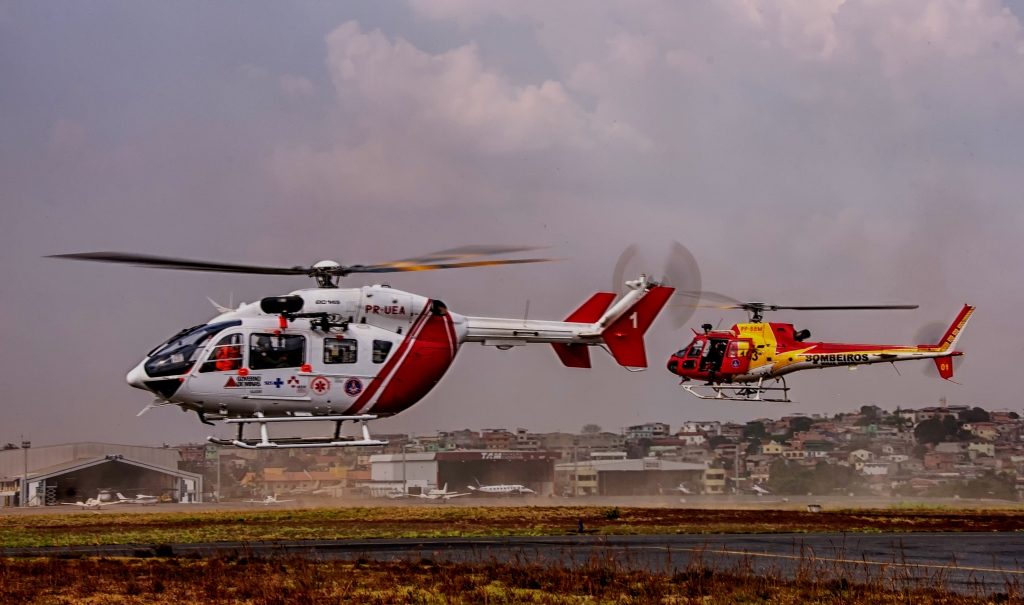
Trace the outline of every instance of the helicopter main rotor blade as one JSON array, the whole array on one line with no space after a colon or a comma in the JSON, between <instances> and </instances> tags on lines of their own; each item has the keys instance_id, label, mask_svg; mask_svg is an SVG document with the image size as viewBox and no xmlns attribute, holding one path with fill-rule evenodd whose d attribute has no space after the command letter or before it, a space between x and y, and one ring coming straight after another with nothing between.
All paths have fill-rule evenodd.
<instances>
[{"instance_id":1,"label":"helicopter main rotor blade","mask_svg":"<svg viewBox=\"0 0 1024 605\"><path fill-rule=\"evenodd\" d=\"M888 305L802 305L796 306L766 305L763 307L767 310L880 310L901 309L906 310L919 308L919 305L914 304L898 305Z\"/></svg>"},{"instance_id":2,"label":"helicopter main rotor blade","mask_svg":"<svg viewBox=\"0 0 1024 605\"><path fill-rule=\"evenodd\" d=\"M450 263L415 263L407 261L401 261L365 266L340 267L332 272L337 274L344 275L355 273L376 273L413 272L457 268L464 268L545 262L556 260L547 258L528 258L524 259L485 260Z\"/></svg>"},{"instance_id":3,"label":"helicopter main rotor blade","mask_svg":"<svg viewBox=\"0 0 1024 605\"><path fill-rule=\"evenodd\" d=\"M442 250L421 257L370 265L360 265L304 266L282 267L216 262L141 254L117 252L93 252L52 255L48 257L120 264L153 268L194 271L273 275L325 275L344 276L354 273L378 273L405 272L543 262L554 259L538 258L469 261L445 263L441 261L499 254L536 249L532 247L514 246L491 246L475 245Z\"/></svg>"},{"instance_id":4,"label":"helicopter main rotor blade","mask_svg":"<svg viewBox=\"0 0 1024 605\"><path fill-rule=\"evenodd\" d=\"M438 251L415 257L394 261L395 263L428 264L457 259L468 259L481 256L488 256L538 250L543 248L536 246L501 246L479 245L468 245Z\"/></svg>"},{"instance_id":5,"label":"helicopter main rotor blade","mask_svg":"<svg viewBox=\"0 0 1024 605\"><path fill-rule=\"evenodd\" d=\"M88 253L78 253L51 255L48 258L57 258L131 265L144 267L165 269L249 274L289 275L307 275L312 269L308 267L278 267L224 263L141 254L114 252L90 252Z\"/></svg>"}]
</instances>

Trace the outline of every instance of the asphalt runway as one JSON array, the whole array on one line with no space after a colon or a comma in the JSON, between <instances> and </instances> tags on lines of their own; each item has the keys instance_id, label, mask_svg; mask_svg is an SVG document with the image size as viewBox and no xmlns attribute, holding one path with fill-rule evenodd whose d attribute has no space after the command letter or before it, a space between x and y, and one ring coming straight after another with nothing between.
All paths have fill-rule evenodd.
<instances>
[{"instance_id":1,"label":"asphalt runway","mask_svg":"<svg viewBox=\"0 0 1024 605\"><path fill-rule=\"evenodd\" d=\"M783 577L809 577L877 582L896 588L939 587L973 594L1020 593L1024 586L1024 535L1013 533L908 533L852 534L750 534L605 536L577 535L538 537L296 541L151 545L119 545L35 548L0 548L0 557L48 556L52 557L97 556L136 557L168 556L197 557L229 556L270 558L298 556L326 560L430 560L468 563L513 562L547 565L606 565L671 573L702 566L724 571L740 569Z\"/></svg>"}]
</instances>

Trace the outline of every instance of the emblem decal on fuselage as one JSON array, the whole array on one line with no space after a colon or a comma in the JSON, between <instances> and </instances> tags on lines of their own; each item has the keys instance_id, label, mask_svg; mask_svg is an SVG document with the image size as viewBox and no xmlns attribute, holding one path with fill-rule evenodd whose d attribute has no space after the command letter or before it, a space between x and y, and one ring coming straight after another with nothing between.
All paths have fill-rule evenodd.
<instances>
[{"instance_id":1,"label":"emblem decal on fuselage","mask_svg":"<svg viewBox=\"0 0 1024 605\"><path fill-rule=\"evenodd\" d=\"M259 388L261 385L261 375L250 375L248 376L229 376L223 388Z\"/></svg>"},{"instance_id":2,"label":"emblem decal on fuselage","mask_svg":"<svg viewBox=\"0 0 1024 605\"><path fill-rule=\"evenodd\" d=\"M316 376L310 383L310 388L316 393L321 395L328 392L330 390L331 384L329 380L322 376Z\"/></svg>"},{"instance_id":3,"label":"emblem decal on fuselage","mask_svg":"<svg viewBox=\"0 0 1024 605\"><path fill-rule=\"evenodd\" d=\"M363 389L363 383L357 378L352 377L346 380L343 387L346 394L353 397L359 395Z\"/></svg>"}]
</instances>

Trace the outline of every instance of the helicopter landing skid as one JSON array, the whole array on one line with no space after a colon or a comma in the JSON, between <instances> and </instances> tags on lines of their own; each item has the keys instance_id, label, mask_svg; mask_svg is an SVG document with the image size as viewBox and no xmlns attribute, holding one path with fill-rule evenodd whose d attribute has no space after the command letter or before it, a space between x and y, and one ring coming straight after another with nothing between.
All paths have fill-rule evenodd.
<instances>
[{"instance_id":1,"label":"helicopter landing skid","mask_svg":"<svg viewBox=\"0 0 1024 605\"><path fill-rule=\"evenodd\" d=\"M763 386L763 378L755 384L729 384L721 383L697 385L682 385L685 390L699 399L756 402L791 403L792 401L788 396L789 389L784 378L780 377L776 379L782 386ZM781 397L768 397L773 393L781 393Z\"/></svg>"},{"instance_id":2,"label":"helicopter landing skid","mask_svg":"<svg viewBox=\"0 0 1024 605\"><path fill-rule=\"evenodd\" d=\"M387 445L388 441L371 438L366 421L377 419L377 415L346 415L266 417L259 416L248 418L228 418L224 422L238 425L238 434L236 439L225 439L208 437L208 441L215 444L250 449L285 449L335 447L359 447ZM270 440L267 423L307 422L322 421L335 422L334 437L314 438L290 437ZM361 425L362 438L341 436L341 426L344 421L358 421ZM260 430L260 438L256 439L243 437L245 424L258 423Z\"/></svg>"}]
</instances>

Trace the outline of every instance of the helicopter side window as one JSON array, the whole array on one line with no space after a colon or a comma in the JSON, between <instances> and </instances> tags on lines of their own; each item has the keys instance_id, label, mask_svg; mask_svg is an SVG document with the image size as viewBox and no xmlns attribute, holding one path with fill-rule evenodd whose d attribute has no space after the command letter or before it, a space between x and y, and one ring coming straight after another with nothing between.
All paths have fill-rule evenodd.
<instances>
[{"instance_id":1,"label":"helicopter side window","mask_svg":"<svg viewBox=\"0 0 1024 605\"><path fill-rule=\"evenodd\" d=\"M373 363L378 364L383 363L386 359L393 345L392 341L382 340L373 340L372 359Z\"/></svg>"},{"instance_id":2,"label":"helicopter side window","mask_svg":"<svg viewBox=\"0 0 1024 605\"><path fill-rule=\"evenodd\" d=\"M696 340L691 344L687 357L697 357L701 355L705 342L704 340Z\"/></svg>"},{"instance_id":3,"label":"helicopter side window","mask_svg":"<svg viewBox=\"0 0 1024 605\"><path fill-rule=\"evenodd\" d=\"M305 354L305 337L301 335L280 335L260 333L250 335L250 344L249 365L253 370L300 367L304 362Z\"/></svg>"},{"instance_id":4,"label":"helicopter side window","mask_svg":"<svg viewBox=\"0 0 1024 605\"><path fill-rule=\"evenodd\" d=\"M323 359L325 364L352 364L357 362L358 341L354 339L324 339L324 355Z\"/></svg>"},{"instance_id":5,"label":"helicopter side window","mask_svg":"<svg viewBox=\"0 0 1024 605\"><path fill-rule=\"evenodd\" d=\"M242 365L242 334L235 333L226 336L217 342L208 359L200 368L200 373L210 372L231 371L238 370Z\"/></svg>"}]
</instances>

